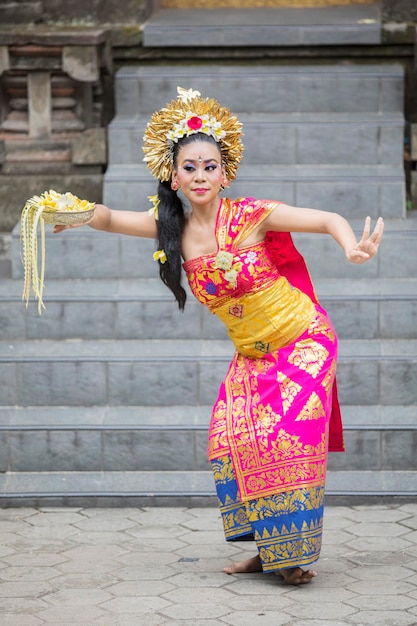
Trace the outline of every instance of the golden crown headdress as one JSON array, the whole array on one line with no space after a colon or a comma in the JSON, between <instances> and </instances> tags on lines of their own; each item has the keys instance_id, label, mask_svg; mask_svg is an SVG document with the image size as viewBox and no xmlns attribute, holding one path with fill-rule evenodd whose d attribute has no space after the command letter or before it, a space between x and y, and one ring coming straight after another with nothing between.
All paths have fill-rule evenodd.
<instances>
[{"instance_id":1,"label":"golden crown headdress","mask_svg":"<svg viewBox=\"0 0 417 626\"><path fill-rule=\"evenodd\" d=\"M163 108L152 115L144 134L144 159L153 176L162 182L170 180L173 164L174 145L183 137L198 133L203 133L211 136L218 142L227 179L231 182L236 176L236 172L242 157L243 145L240 139L242 135L242 125L234 114L227 108L223 107L214 99L201 97L200 92L177 87L179 97L172 101Z\"/></svg>"}]
</instances>

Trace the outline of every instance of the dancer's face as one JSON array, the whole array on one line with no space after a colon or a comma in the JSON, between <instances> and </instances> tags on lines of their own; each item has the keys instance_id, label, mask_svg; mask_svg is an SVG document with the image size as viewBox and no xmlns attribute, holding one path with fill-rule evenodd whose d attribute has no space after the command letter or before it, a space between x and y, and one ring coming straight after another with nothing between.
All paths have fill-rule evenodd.
<instances>
[{"instance_id":1,"label":"dancer's face","mask_svg":"<svg viewBox=\"0 0 417 626\"><path fill-rule=\"evenodd\" d=\"M213 143L205 141L196 141L187 144L179 149L174 170L173 171L172 179L177 180L184 195L189 201L192 207L199 205L204 206L218 201L218 196L224 177L224 172L221 162L221 155L217 145Z\"/></svg>"}]
</instances>

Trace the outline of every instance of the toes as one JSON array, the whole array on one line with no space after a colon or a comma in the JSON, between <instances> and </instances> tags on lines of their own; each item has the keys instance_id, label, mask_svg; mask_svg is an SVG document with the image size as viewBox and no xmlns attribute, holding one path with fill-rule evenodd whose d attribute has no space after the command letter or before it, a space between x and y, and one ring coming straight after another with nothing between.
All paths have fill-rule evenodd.
<instances>
[{"instance_id":1,"label":"toes","mask_svg":"<svg viewBox=\"0 0 417 626\"><path fill-rule=\"evenodd\" d=\"M297 568L280 572L286 583L294 585L306 584L310 582L317 574L314 570L309 570L305 571L298 567Z\"/></svg>"},{"instance_id":2,"label":"toes","mask_svg":"<svg viewBox=\"0 0 417 626\"><path fill-rule=\"evenodd\" d=\"M231 565L224 568L223 571L227 574L251 573L262 572L262 565L258 556L252 558L245 561L234 563Z\"/></svg>"},{"instance_id":3,"label":"toes","mask_svg":"<svg viewBox=\"0 0 417 626\"><path fill-rule=\"evenodd\" d=\"M317 577L317 573L311 570L307 570L309 571L303 571L299 579L297 584L306 584L310 582L316 575Z\"/></svg>"}]
</instances>

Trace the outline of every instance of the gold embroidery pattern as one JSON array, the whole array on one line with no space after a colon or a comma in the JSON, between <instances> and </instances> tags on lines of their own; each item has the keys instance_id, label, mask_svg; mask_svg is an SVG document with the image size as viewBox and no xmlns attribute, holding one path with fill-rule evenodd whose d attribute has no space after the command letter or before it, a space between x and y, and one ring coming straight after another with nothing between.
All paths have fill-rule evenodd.
<instances>
[{"instance_id":1,"label":"gold embroidery pattern","mask_svg":"<svg viewBox=\"0 0 417 626\"><path fill-rule=\"evenodd\" d=\"M225 484L230 481L234 479L233 467L231 463L232 462L226 463L219 459L216 460L211 463L214 479L216 483Z\"/></svg>"},{"instance_id":2,"label":"gold embroidery pattern","mask_svg":"<svg viewBox=\"0 0 417 626\"><path fill-rule=\"evenodd\" d=\"M326 392L326 394L329 394L331 389L332 389L333 382L336 374L336 370L337 364L335 359L333 359L331 366L328 371L321 384L324 388Z\"/></svg>"},{"instance_id":3,"label":"gold embroidery pattern","mask_svg":"<svg viewBox=\"0 0 417 626\"><path fill-rule=\"evenodd\" d=\"M208 442L208 458L210 459L217 458L229 452L229 447L226 426L226 404L223 400L219 400L215 405L213 409L210 426L210 434Z\"/></svg>"},{"instance_id":4,"label":"gold embroidery pattern","mask_svg":"<svg viewBox=\"0 0 417 626\"><path fill-rule=\"evenodd\" d=\"M258 375L264 375L268 373L275 365L275 363L272 354L269 359L260 358L258 359L246 359L241 356L238 357L241 361L245 363L248 371L249 376L253 376L256 383Z\"/></svg>"},{"instance_id":5,"label":"gold embroidery pattern","mask_svg":"<svg viewBox=\"0 0 417 626\"><path fill-rule=\"evenodd\" d=\"M329 368L333 368L336 346L335 333L325 315L318 312L308 297L297 289L292 290L268 257L263 243L237 248L250 233L277 205L244 198L241 202L224 200L219 211L216 231L219 250L234 253L232 269L240 268L235 291L225 279L224 270L213 267L216 254L207 255L184 264L193 293L226 323L230 337L241 354L235 355L219 392L219 399L213 411L209 439L209 457L212 461L230 453L241 500L245 503L296 489L312 489L324 486L327 456L327 423L331 390ZM230 310L245 305L243 320L237 319ZM255 352L254 344L259 341L265 348L269 342L268 353ZM298 302L297 315L289 317L287 310ZM247 261L255 252L256 262Z\"/></svg>"},{"instance_id":6,"label":"gold embroidery pattern","mask_svg":"<svg viewBox=\"0 0 417 626\"><path fill-rule=\"evenodd\" d=\"M316 378L320 372L329 354L328 350L326 349L319 343L310 339L307 339L302 341L296 342L294 351L289 355L289 362L294 365L307 372L314 378Z\"/></svg>"},{"instance_id":7,"label":"gold embroidery pattern","mask_svg":"<svg viewBox=\"0 0 417 626\"><path fill-rule=\"evenodd\" d=\"M310 397L308 401L299 414L296 418L296 421L312 420L316 420L322 418L325 414L325 412L321 401L317 394L313 392Z\"/></svg>"},{"instance_id":8,"label":"gold embroidery pattern","mask_svg":"<svg viewBox=\"0 0 417 626\"><path fill-rule=\"evenodd\" d=\"M315 488L309 488L298 489L282 494L265 498L265 497L258 498L247 503L249 521L254 522L278 516L284 514L293 514L300 510L305 511L315 511L324 505L324 487Z\"/></svg>"},{"instance_id":9,"label":"gold embroidery pattern","mask_svg":"<svg viewBox=\"0 0 417 626\"><path fill-rule=\"evenodd\" d=\"M279 563L279 568L307 565L315 561L319 556L321 547L322 529L322 522L320 519L312 528L304 527L300 531L294 524L289 531L284 525L279 529L275 528L272 533L264 532L262 537L254 536L257 542L259 553L262 563L263 571L267 572L276 570Z\"/></svg>"},{"instance_id":10,"label":"gold embroidery pattern","mask_svg":"<svg viewBox=\"0 0 417 626\"><path fill-rule=\"evenodd\" d=\"M221 480L219 502L226 539L235 540L243 535L252 536L257 543L264 571L273 571L284 567L299 566L311 564L319 557L323 522L322 515L324 500L324 487L303 488L267 497L260 497L244 503L240 502L236 490L235 478L226 479L227 485L224 484L223 477L233 475L231 459L226 456L213 463L217 485L217 476ZM220 472L217 472L217 465L224 465Z\"/></svg>"},{"instance_id":11,"label":"gold embroidery pattern","mask_svg":"<svg viewBox=\"0 0 417 626\"><path fill-rule=\"evenodd\" d=\"M246 504L235 502L227 498L224 505L220 505L223 526L226 539L232 539L242 535L252 533L252 527L248 519L246 509Z\"/></svg>"},{"instance_id":12,"label":"gold embroidery pattern","mask_svg":"<svg viewBox=\"0 0 417 626\"><path fill-rule=\"evenodd\" d=\"M318 313L318 314L312 322L309 328L309 335L319 334L323 335L329 339L333 343L335 340L335 333L333 327L329 323L329 319L325 317L322 313Z\"/></svg>"},{"instance_id":13,"label":"gold embroidery pattern","mask_svg":"<svg viewBox=\"0 0 417 626\"><path fill-rule=\"evenodd\" d=\"M219 401L215 407L210 429L209 458L214 459L230 452L233 458L242 501L247 501L257 497L282 493L290 489L319 486L324 485L327 461L326 449L327 447L325 426L317 445L305 444L299 435L290 433L286 427L279 427L285 414L277 411L271 403L265 403L257 391L258 377L267 374L277 361L273 355L261 359L248 359L236 354L225 380L222 394L228 401ZM297 423L323 419L323 425L326 420L325 410L319 408L324 400L311 394L301 413L297 412L291 420ZM285 397L281 406L289 410L289 403Z\"/></svg>"},{"instance_id":14,"label":"gold embroidery pattern","mask_svg":"<svg viewBox=\"0 0 417 626\"><path fill-rule=\"evenodd\" d=\"M185 262L184 267L192 291L199 301L208 306L213 302L219 307L222 303L222 299L234 304L231 289L235 289L237 282L237 275L242 273L243 263L245 267L245 272L254 279L258 277L265 283L266 272L271 272L271 261L262 242L247 249L238 250L238 243L243 240L281 203L277 202L265 202L253 199L243 198L236 200L224 198L220 208L216 230L219 249L218 255L207 255ZM217 287L216 293L207 293L205 287L209 276L211 282ZM246 263L247 255L251 255L256 250L257 257L256 264ZM233 272L228 279L224 273ZM240 257L246 260L232 262Z\"/></svg>"},{"instance_id":15,"label":"gold embroidery pattern","mask_svg":"<svg viewBox=\"0 0 417 626\"><path fill-rule=\"evenodd\" d=\"M259 352L263 352L266 354L268 354L269 350L269 343L265 343L262 341L255 341L255 350L259 350Z\"/></svg>"},{"instance_id":16,"label":"gold embroidery pattern","mask_svg":"<svg viewBox=\"0 0 417 626\"><path fill-rule=\"evenodd\" d=\"M264 405L260 402L254 405L253 413L254 423L257 437L266 437L272 434L276 429L277 424L281 421L282 417L273 411L270 404ZM256 394L255 403L259 398L259 394Z\"/></svg>"},{"instance_id":17,"label":"gold embroidery pattern","mask_svg":"<svg viewBox=\"0 0 417 626\"><path fill-rule=\"evenodd\" d=\"M277 379L280 385L281 394L283 403L283 407L284 415L287 413L293 402L297 394L301 391L302 387L297 383L286 376L282 372L278 372Z\"/></svg>"},{"instance_id":18,"label":"gold embroidery pattern","mask_svg":"<svg viewBox=\"0 0 417 626\"><path fill-rule=\"evenodd\" d=\"M281 428L276 440L271 442L271 448L269 452L266 447L267 438L260 436L258 440L258 447L250 446L252 442L245 431L238 437L240 444L238 450L240 463L237 467L237 478L241 491L241 497L244 502L260 495L271 495L304 486L323 486L326 472L326 436L323 432L321 441L318 446L303 445L298 436L291 436Z\"/></svg>"},{"instance_id":19,"label":"gold embroidery pattern","mask_svg":"<svg viewBox=\"0 0 417 626\"><path fill-rule=\"evenodd\" d=\"M240 305L236 304L229 307L229 314L235 316L233 317L242 318L243 316L244 309L243 305Z\"/></svg>"},{"instance_id":20,"label":"gold embroidery pattern","mask_svg":"<svg viewBox=\"0 0 417 626\"><path fill-rule=\"evenodd\" d=\"M265 343L261 341L257 341L256 343L255 341L255 349L266 354L269 352L269 343Z\"/></svg>"}]
</instances>

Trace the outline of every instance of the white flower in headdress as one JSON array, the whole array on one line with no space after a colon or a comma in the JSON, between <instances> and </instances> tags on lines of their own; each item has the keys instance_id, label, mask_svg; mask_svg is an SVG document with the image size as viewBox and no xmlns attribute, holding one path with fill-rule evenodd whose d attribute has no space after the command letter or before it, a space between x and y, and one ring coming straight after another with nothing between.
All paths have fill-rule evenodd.
<instances>
[{"instance_id":1,"label":"white flower in headdress","mask_svg":"<svg viewBox=\"0 0 417 626\"><path fill-rule=\"evenodd\" d=\"M201 92L194 90L191 88L187 90L181 87L177 87L177 91L179 95L179 99L186 103L197 97L201 96Z\"/></svg>"}]
</instances>

